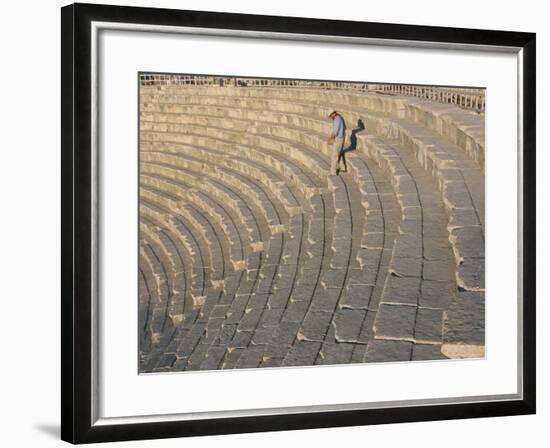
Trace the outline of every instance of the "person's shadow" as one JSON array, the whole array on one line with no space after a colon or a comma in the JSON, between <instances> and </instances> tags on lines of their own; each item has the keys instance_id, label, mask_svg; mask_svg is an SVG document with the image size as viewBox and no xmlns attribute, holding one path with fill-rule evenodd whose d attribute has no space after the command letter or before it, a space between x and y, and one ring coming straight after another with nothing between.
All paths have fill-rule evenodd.
<instances>
[{"instance_id":1,"label":"person's shadow","mask_svg":"<svg viewBox=\"0 0 550 448\"><path fill-rule=\"evenodd\" d=\"M348 172L346 157L346 153L353 151L357 148L357 133L361 132L366 128L363 122L360 118L357 123L357 127L353 129L350 136L350 143L347 147L342 149L339 155L338 159L338 163L343 162L345 168L345 172Z\"/></svg>"},{"instance_id":2,"label":"person's shadow","mask_svg":"<svg viewBox=\"0 0 550 448\"><path fill-rule=\"evenodd\" d=\"M357 148L357 134L361 132L365 129L365 125L361 119L359 119L357 123L357 127L353 129L352 129L350 137L350 142L349 146L343 149L342 152L344 153L348 152L353 151Z\"/></svg>"}]
</instances>

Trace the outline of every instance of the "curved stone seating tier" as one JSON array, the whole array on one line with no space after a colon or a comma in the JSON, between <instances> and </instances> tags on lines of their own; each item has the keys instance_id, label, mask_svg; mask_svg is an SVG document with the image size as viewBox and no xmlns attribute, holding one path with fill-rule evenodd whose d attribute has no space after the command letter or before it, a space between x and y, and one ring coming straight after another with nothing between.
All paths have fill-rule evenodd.
<instances>
[{"instance_id":1,"label":"curved stone seating tier","mask_svg":"<svg viewBox=\"0 0 550 448\"><path fill-rule=\"evenodd\" d=\"M353 92L285 89L268 89L217 87L199 88L195 87L187 88L177 87L142 87L140 93L145 110L153 103L160 101L166 104L224 105L250 109L252 103L256 102L257 106L265 111L284 103L281 112L290 113L296 110L296 103L303 103L311 105L325 117L330 113L329 108L358 108L364 112L379 112L395 118L405 118L435 132L472 155L478 154L473 158L483 165L484 155L484 120L480 118L478 112L462 109L454 105L437 103L419 98L367 93L358 94ZM191 95L182 95L187 92Z\"/></svg>"},{"instance_id":2,"label":"curved stone seating tier","mask_svg":"<svg viewBox=\"0 0 550 448\"><path fill-rule=\"evenodd\" d=\"M199 126L170 125L167 131L141 129L140 138L145 141L162 141L166 139L171 142L187 143L204 146L196 140L206 136L225 143L232 143L243 148L247 147L272 155L271 160L273 164L282 163L281 156L295 163L284 166L289 172L286 178L307 184L311 179L306 176L303 167L306 166L319 177L325 177L328 165L325 159L317 152L311 150L313 144L320 144L316 137L299 130L292 130L279 126L274 126L249 129L247 133L231 131L221 128L210 127L203 129ZM326 142L323 145L325 153L329 153ZM293 137L302 139L300 140L292 140ZM309 187L314 189L315 183Z\"/></svg>"},{"instance_id":3,"label":"curved stone seating tier","mask_svg":"<svg viewBox=\"0 0 550 448\"><path fill-rule=\"evenodd\" d=\"M272 203L280 202L285 212L291 215L302 212L294 195L290 190L286 182L273 172L273 168L265 164L261 161L253 162L246 160L229 151L225 153L220 149L215 150L171 142L161 142L141 141L141 154L148 152L158 152L182 158L177 165L188 169L191 165L186 160L198 162L202 168L202 164L215 165L218 176L226 176L227 172L235 173L242 179L248 179L263 186L264 191L269 191L276 200ZM213 146L217 141L211 140Z\"/></svg>"},{"instance_id":4,"label":"curved stone seating tier","mask_svg":"<svg viewBox=\"0 0 550 448\"><path fill-rule=\"evenodd\" d=\"M179 327L184 318L192 311L195 304L204 302L204 297L206 290L206 268L202 267L202 259L203 255L197 243L196 237L189 232L185 233L178 230L184 238L188 238L192 242L191 247L195 247L196 251L191 256L191 260L187 257L183 257L186 270L188 271L187 280L191 284L187 291L183 302L170 300L169 296L165 298L161 297L152 307L150 303L141 307L141 301L147 300L147 297L140 296L140 309L144 308L147 314L154 313L154 308L166 309L167 313L170 318L170 329ZM165 327L161 338L159 333L153 333L156 337L151 341L154 347L152 347L144 341L140 344L140 351L142 362L146 361L152 348L156 347L165 347L167 343L171 340L171 331L167 332ZM164 226L164 221L157 221L156 214L161 212L157 207L148 204L142 200L141 209L142 221L144 216L147 221L157 222ZM158 231L159 238L168 237L171 226ZM146 211L156 209L159 211L151 213L151 218L146 217L150 215ZM183 246L182 248L178 249L180 256L184 250ZM173 243L176 239L172 236L169 240Z\"/></svg>"},{"instance_id":5,"label":"curved stone seating tier","mask_svg":"<svg viewBox=\"0 0 550 448\"><path fill-rule=\"evenodd\" d=\"M140 223L140 240L149 245L159 263L167 280L168 291L167 298L167 314L175 325L179 324L183 315L186 292L186 274L182 259L177 249L167 237L163 233L156 231L152 231L146 224Z\"/></svg>"},{"instance_id":6,"label":"curved stone seating tier","mask_svg":"<svg viewBox=\"0 0 550 448\"><path fill-rule=\"evenodd\" d=\"M168 316L169 293L166 275L153 249L148 244L140 244L140 265L147 284L147 289L150 295L150 300L147 318L145 324L148 328L152 344L158 343L167 325L171 326Z\"/></svg>"},{"instance_id":7,"label":"curved stone seating tier","mask_svg":"<svg viewBox=\"0 0 550 448\"><path fill-rule=\"evenodd\" d=\"M142 194L146 192L150 193L154 191L166 208L179 212L182 206L189 203L202 210L204 214L211 217L221 230L225 241L224 247L226 247L228 252L228 259L231 265L234 270L240 270L245 269L246 265L245 259L247 248L244 244L240 233L233 219L226 209L221 204L214 201L207 196L200 192L194 190L189 186L158 175L152 175L141 173L140 180Z\"/></svg>"},{"instance_id":8,"label":"curved stone seating tier","mask_svg":"<svg viewBox=\"0 0 550 448\"><path fill-rule=\"evenodd\" d=\"M260 233L261 215L255 215L250 207L240 194L227 187L214 179L203 176L199 177L192 171L174 167L168 163L164 163L164 158L158 154L143 154L141 165L141 172L156 179L160 178L171 181L185 188L185 197L206 194L210 198L215 200L218 207L226 208L235 218L238 228L243 230L243 239L252 251L258 251L263 249L262 237Z\"/></svg>"},{"instance_id":9,"label":"curved stone seating tier","mask_svg":"<svg viewBox=\"0 0 550 448\"><path fill-rule=\"evenodd\" d=\"M197 247L198 251L193 253L194 279L201 280L201 271L205 282L209 280L213 286L219 285L228 271L227 253L222 250L220 231L198 210L190 206L182 207L180 213L176 216L172 215L163 203L164 197L153 190L142 189L140 200L141 204L140 209L142 215L147 216L158 222L168 223L169 228L174 229L175 234L180 236L181 240L193 250L193 246ZM193 296L196 301L200 303L205 289L201 286L197 288L201 293Z\"/></svg>"},{"instance_id":10,"label":"curved stone seating tier","mask_svg":"<svg viewBox=\"0 0 550 448\"><path fill-rule=\"evenodd\" d=\"M213 137L204 137L204 133L200 135L176 133L172 134L152 133L142 132L141 137L141 143L144 151L150 149L157 150L169 147L176 148L195 147L195 155L198 149L201 157L206 157L206 161L213 162L219 161L219 157L227 158L226 165L238 171L240 169L258 171L252 166L257 163L266 168L275 170L285 181L277 180L277 176L270 176L268 172L264 171L259 179L264 180L271 184L272 189L279 190L281 200L287 203L285 207L289 214L300 213L300 209L292 210L296 205L286 186L296 186L306 197L319 192L318 182L311 174L307 174L299 161L289 159L271 150L263 148L255 148L242 143L237 143ZM247 161L243 159L243 155L251 159ZM278 182L278 188L274 187Z\"/></svg>"},{"instance_id":11,"label":"curved stone seating tier","mask_svg":"<svg viewBox=\"0 0 550 448\"><path fill-rule=\"evenodd\" d=\"M145 232L145 239L158 242L170 258L166 266L171 267L170 272L173 272L174 281L172 283L176 285L183 283L178 289L183 292L181 312L175 312L180 309L179 300L170 314L173 321L180 319L182 312L188 310L205 295L206 285L216 284L216 274L211 278L210 271L205 262L206 257L203 253L206 249L200 247L196 236L180 221L176 226L165 220L159 220L155 214L151 215L146 203L141 208L140 221L148 226Z\"/></svg>"},{"instance_id":12,"label":"curved stone seating tier","mask_svg":"<svg viewBox=\"0 0 550 448\"><path fill-rule=\"evenodd\" d=\"M139 336L140 358L151 351L152 338L148 323L149 317L149 311L152 300L151 292L149 289L146 276L143 271L143 267L141 265L141 256L140 259L140 264L138 276L139 295L138 304L138 318Z\"/></svg>"},{"instance_id":13,"label":"curved stone seating tier","mask_svg":"<svg viewBox=\"0 0 550 448\"><path fill-rule=\"evenodd\" d=\"M239 213L245 221L250 221L252 211L241 210L252 206L259 209L261 217L265 221L272 231L281 231L282 224L280 211L278 211L264 189L252 181L232 170L216 164L225 162L224 158L207 157L208 163L198 157L187 156L187 152L204 156L204 152L195 148L190 151L172 154L160 151L142 151L141 161L146 164L159 165L158 169L162 170L162 166L167 166L171 170L176 170L179 174L187 173L186 181L194 182L194 186L204 188L214 195L221 196L239 209ZM294 201L292 206L296 207L298 203ZM254 234L249 235L254 240ZM206 178L206 185L202 184ZM283 204L278 207L283 209Z\"/></svg>"}]
</instances>

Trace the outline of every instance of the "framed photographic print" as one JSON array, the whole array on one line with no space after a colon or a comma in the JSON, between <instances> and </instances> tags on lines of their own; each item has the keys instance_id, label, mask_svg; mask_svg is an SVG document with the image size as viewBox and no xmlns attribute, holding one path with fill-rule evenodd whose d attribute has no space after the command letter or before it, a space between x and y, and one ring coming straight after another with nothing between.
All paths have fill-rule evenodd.
<instances>
[{"instance_id":1,"label":"framed photographic print","mask_svg":"<svg viewBox=\"0 0 550 448\"><path fill-rule=\"evenodd\" d=\"M75 4L62 8L62 439L75 443L526 414L535 413L535 34L525 33L95 5Z\"/></svg>"}]
</instances>

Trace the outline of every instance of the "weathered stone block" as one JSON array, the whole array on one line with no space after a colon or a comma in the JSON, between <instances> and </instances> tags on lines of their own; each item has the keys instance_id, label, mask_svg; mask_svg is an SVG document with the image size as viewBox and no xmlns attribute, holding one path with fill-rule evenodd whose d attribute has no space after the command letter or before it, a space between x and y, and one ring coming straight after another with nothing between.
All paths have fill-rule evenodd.
<instances>
[{"instance_id":1,"label":"weathered stone block","mask_svg":"<svg viewBox=\"0 0 550 448\"><path fill-rule=\"evenodd\" d=\"M301 322L282 321L278 327L274 335L270 345L283 346L290 346L294 341L296 337L298 331L301 325Z\"/></svg>"},{"instance_id":2,"label":"weathered stone block","mask_svg":"<svg viewBox=\"0 0 550 448\"><path fill-rule=\"evenodd\" d=\"M324 343L319 353L319 355L316 361L316 364L323 365L340 364L349 363L351 359L355 344L343 343Z\"/></svg>"},{"instance_id":3,"label":"weathered stone block","mask_svg":"<svg viewBox=\"0 0 550 448\"><path fill-rule=\"evenodd\" d=\"M422 272L423 260L420 258L412 258L392 257L389 268L391 272L395 273L398 277L420 277Z\"/></svg>"},{"instance_id":4,"label":"weathered stone block","mask_svg":"<svg viewBox=\"0 0 550 448\"><path fill-rule=\"evenodd\" d=\"M286 309L283 315L282 320L286 322L302 322L307 312L309 305L309 301L297 301L291 300Z\"/></svg>"},{"instance_id":5,"label":"weathered stone block","mask_svg":"<svg viewBox=\"0 0 550 448\"><path fill-rule=\"evenodd\" d=\"M367 309L369 305L370 300L373 289L373 286L369 285L361 284L348 284L347 288L343 291L339 306L342 308L361 309Z\"/></svg>"},{"instance_id":6,"label":"weathered stone block","mask_svg":"<svg viewBox=\"0 0 550 448\"><path fill-rule=\"evenodd\" d=\"M299 341L293 345L285 357L282 364L284 366L296 366L313 365L318 355L321 346L321 342Z\"/></svg>"},{"instance_id":7,"label":"weathered stone block","mask_svg":"<svg viewBox=\"0 0 550 448\"><path fill-rule=\"evenodd\" d=\"M255 368L259 366L262 361L263 356L265 348L264 346L253 346L255 347L250 347L243 351L236 365L237 368Z\"/></svg>"},{"instance_id":8,"label":"weathered stone block","mask_svg":"<svg viewBox=\"0 0 550 448\"><path fill-rule=\"evenodd\" d=\"M485 345L485 297L484 292L458 292L449 307L444 313L443 340L445 344Z\"/></svg>"},{"instance_id":9,"label":"weathered stone block","mask_svg":"<svg viewBox=\"0 0 550 448\"><path fill-rule=\"evenodd\" d=\"M413 341L414 337L414 329L416 317L416 306L388 304L382 303L376 317L374 327L376 338L408 340Z\"/></svg>"},{"instance_id":10,"label":"weathered stone block","mask_svg":"<svg viewBox=\"0 0 550 448\"><path fill-rule=\"evenodd\" d=\"M338 302L340 295L340 289L332 289L317 288L311 302L311 309L313 310L334 311Z\"/></svg>"},{"instance_id":11,"label":"weathered stone block","mask_svg":"<svg viewBox=\"0 0 550 448\"><path fill-rule=\"evenodd\" d=\"M365 362L385 362L406 361L410 361L412 353L412 343L405 341L379 340L374 340L369 342L365 356Z\"/></svg>"},{"instance_id":12,"label":"weathered stone block","mask_svg":"<svg viewBox=\"0 0 550 448\"><path fill-rule=\"evenodd\" d=\"M414 277L398 277L391 275L387 277L384 288L382 302L387 303L409 304L416 305L418 301L421 279Z\"/></svg>"},{"instance_id":13,"label":"weathered stone block","mask_svg":"<svg viewBox=\"0 0 550 448\"><path fill-rule=\"evenodd\" d=\"M339 309L334 316L334 321L335 337L338 342L357 342L367 311L362 309Z\"/></svg>"},{"instance_id":14,"label":"weathered stone block","mask_svg":"<svg viewBox=\"0 0 550 448\"><path fill-rule=\"evenodd\" d=\"M257 326L261 316L263 308L250 308L246 310L244 315L240 321L238 325L238 332L246 331L250 331L254 330Z\"/></svg>"},{"instance_id":15,"label":"weathered stone block","mask_svg":"<svg viewBox=\"0 0 550 448\"><path fill-rule=\"evenodd\" d=\"M419 308L417 314L414 335L415 341L422 343L441 343L442 339L443 321L443 311L430 309Z\"/></svg>"},{"instance_id":16,"label":"weathered stone block","mask_svg":"<svg viewBox=\"0 0 550 448\"><path fill-rule=\"evenodd\" d=\"M395 257L410 258L420 258L422 255L422 240L419 235L411 234L402 234L396 239L393 251Z\"/></svg>"},{"instance_id":17,"label":"weathered stone block","mask_svg":"<svg viewBox=\"0 0 550 448\"><path fill-rule=\"evenodd\" d=\"M466 227L462 228L457 228L452 231L452 241L454 249L462 258L484 258L485 252L484 238L481 227Z\"/></svg>"},{"instance_id":18,"label":"weathered stone block","mask_svg":"<svg viewBox=\"0 0 550 448\"><path fill-rule=\"evenodd\" d=\"M435 360L448 359L441 351L441 344L433 345L435 344L413 344L412 361L429 360Z\"/></svg>"},{"instance_id":19,"label":"weathered stone block","mask_svg":"<svg viewBox=\"0 0 550 448\"><path fill-rule=\"evenodd\" d=\"M464 258L457 268L456 276L459 287L466 290L485 290L485 258Z\"/></svg>"},{"instance_id":20,"label":"weathered stone block","mask_svg":"<svg viewBox=\"0 0 550 448\"><path fill-rule=\"evenodd\" d=\"M346 274L345 270L337 269L329 269L322 275L321 282L324 287L328 289L333 288L341 289L343 285Z\"/></svg>"},{"instance_id":21,"label":"weathered stone block","mask_svg":"<svg viewBox=\"0 0 550 448\"><path fill-rule=\"evenodd\" d=\"M422 278L426 280L443 281L449 281L453 279L455 274L455 264L454 259L449 259L432 261L428 260L424 261Z\"/></svg>"},{"instance_id":22,"label":"weathered stone block","mask_svg":"<svg viewBox=\"0 0 550 448\"><path fill-rule=\"evenodd\" d=\"M333 313L321 310L310 310L303 320L302 325L297 335L298 340L318 341L321 342L323 341L330 325Z\"/></svg>"},{"instance_id":23,"label":"weathered stone block","mask_svg":"<svg viewBox=\"0 0 550 448\"><path fill-rule=\"evenodd\" d=\"M419 300L419 306L427 308L442 309L446 309L457 290L455 282L451 281L441 282L439 281L423 280L421 284L421 288Z\"/></svg>"}]
</instances>

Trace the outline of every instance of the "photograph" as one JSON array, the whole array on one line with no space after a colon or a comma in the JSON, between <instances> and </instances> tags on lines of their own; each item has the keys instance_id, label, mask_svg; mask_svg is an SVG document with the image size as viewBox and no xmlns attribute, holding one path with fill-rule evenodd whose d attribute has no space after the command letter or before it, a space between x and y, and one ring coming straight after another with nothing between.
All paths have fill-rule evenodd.
<instances>
[{"instance_id":1,"label":"photograph","mask_svg":"<svg viewBox=\"0 0 550 448\"><path fill-rule=\"evenodd\" d=\"M209 370L300 367L360 363L438 361L485 358L485 89L477 86L446 86L324 80L241 77L203 74L138 72L139 132L139 215L138 308L139 374Z\"/></svg>"}]
</instances>

